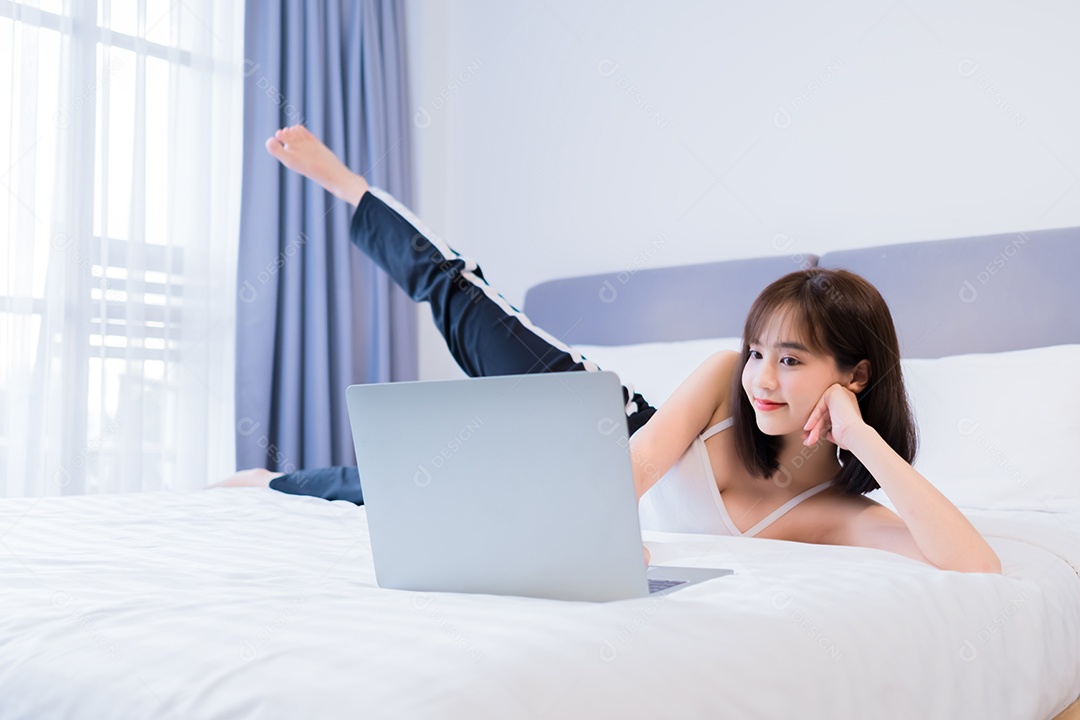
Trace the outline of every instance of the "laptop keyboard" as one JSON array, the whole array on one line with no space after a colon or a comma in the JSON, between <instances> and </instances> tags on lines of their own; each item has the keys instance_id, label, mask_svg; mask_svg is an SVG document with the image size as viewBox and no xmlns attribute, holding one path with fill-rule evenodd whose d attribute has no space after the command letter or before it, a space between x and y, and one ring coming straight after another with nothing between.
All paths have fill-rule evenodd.
<instances>
[{"instance_id":1,"label":"laptop keyboard","mask_svg":"<svg viewBox=\"0 0 1080 720\"><path fill-rule=\"evenodd\" d=\"M678 580L666 580L648 579L649 592L653 593L672 587L686 583L686 581Z\"/></svg>"}]
</instances>

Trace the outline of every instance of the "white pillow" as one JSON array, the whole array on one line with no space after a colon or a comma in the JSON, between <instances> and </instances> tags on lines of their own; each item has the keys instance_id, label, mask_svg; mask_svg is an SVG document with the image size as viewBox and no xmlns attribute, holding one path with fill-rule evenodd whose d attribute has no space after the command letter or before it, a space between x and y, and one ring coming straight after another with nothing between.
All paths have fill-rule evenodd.
<instances>
[{"instance_id":1,"label":"white pillow","mask_svg":"<svg viewBox=\"0 0 1080 720\"><path fill-rule=\"evenodd\" d=\"M902 360L901 365L919 432L920 448L914 466L959 508L1080 511L1080 372L1080 345L1063 345L999 353L958 355L943 358ZM603 369L617 372L624 385L630 382L654 407L659 407L682 381L713 352L741 349L739 337L619 346L574 346ZM867 496L895 509L882 489Z\"/></svg>"},{"instance_id":2,"label":"white pillow","mask_svg":"<svg viewBox=\"0 0 1080 720\"><path fill-rule=\"evenodd\" d=\"M935 359L908 359L901 363L919 431L920 447L914 466L958 507L1058 511L1080 511L1080 471L1077 452L1080 442L1080 345L1062 345L998 353L961 355Z\"/></svg>"},{"instance_id":3,"label":"white pillow","mask_svg":"<svg viewBox=\"0 0 1080 720\"><path fill-rule=\"evenodd\" d=\"M658 408L685 379L710 355L723 350L741 350L741 338L711 338L707 339L670 342L645 343L619 346L574 345L573 347L602 369L616 372L624 385L632 383L635 391L639 393L653 406Z\"/></svg>"}]
</instances>

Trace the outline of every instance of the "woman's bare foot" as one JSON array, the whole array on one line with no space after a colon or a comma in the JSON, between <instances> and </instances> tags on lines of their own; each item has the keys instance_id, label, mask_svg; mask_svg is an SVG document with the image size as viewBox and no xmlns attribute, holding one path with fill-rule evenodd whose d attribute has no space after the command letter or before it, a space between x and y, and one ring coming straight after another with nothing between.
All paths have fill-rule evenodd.
<instances>
[{"instance_id":1,"label":"woman's bare foot","mask_svg":"<svg viewBox=\"0 0 1080 720\"><path fill-rule=\"evenodd\" d=\"M253 468L238 472L223 481L209 485L205 489L209 489L229 487L261 487L268 488L271 480L284 474L280 472L273 472L263 468Z\"/></svg>"},{"instance_id":2,"label":"woman's bare foot","mask_svg":"<svg viewBox=\"0 0 1080 720\"><path fill-rule=\"evenodd\" d=\"M288 168L310 179L340 199L357 206L369 186L365 179L349 170L324 144L301 124L280 129L266 141L266 150Z\"/></svg>"}]
</instances>

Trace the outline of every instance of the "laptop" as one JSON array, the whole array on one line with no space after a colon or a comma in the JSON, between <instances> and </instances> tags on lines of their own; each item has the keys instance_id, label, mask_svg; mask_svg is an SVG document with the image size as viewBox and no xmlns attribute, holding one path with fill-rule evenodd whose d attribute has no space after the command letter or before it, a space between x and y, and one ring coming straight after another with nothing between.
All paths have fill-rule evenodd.
<instances>
[{"instance_id":1,"label":"laptop","mask_svg":"<svg viewBox=\"0 0 1080 720\"><path fill-rule=\"evenodd\" d=\"M357 385L347 387L347 401L367 515L376 580L381 588L494 594L583 601L611 601L667 592L733 573L732 569L645 567L620 378L612 371L581 371Z\"/></svg>"}]
</instances>

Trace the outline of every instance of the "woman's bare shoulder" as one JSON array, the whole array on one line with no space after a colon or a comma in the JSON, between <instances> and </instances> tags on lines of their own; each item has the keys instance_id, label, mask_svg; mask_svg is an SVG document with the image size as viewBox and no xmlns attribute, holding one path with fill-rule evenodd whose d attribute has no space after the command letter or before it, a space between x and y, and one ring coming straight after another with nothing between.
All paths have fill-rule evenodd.
<instances>
[{"instance_id":1,"label":"woman's bare shoulder","mask_svg":"<svg viewBox=\"0 0 1080 720\"><path fill-rule=\"evenodd\" d=\"M700 427L694 427L698 433L706 428L705 421L712 417L719 408L726 406L732 378L737 366L739 355L736 351L719 351L705 358L698 366L659 407L657 417L662 419L672 416L686 417L693 408L695 416L700 416Z\"/></svg>"},{"instance_id":2,"label":"woman's bare shoulder","mask_svg":"<svg viewBox=\"0 0 1080 720\"><path fill-rule=\"evenodd\" d=\"M733 385L734 376L738 369L738 364L740 357L740 353L735 351L720 351L709 357L714 366L716 375L725 390L717 400L713 416L710 420L709 427L731 416L733 404L730 394L730 389Z\"/></svg>"},{"instance_id":3,"label":"woman's bare shoulder","mask_svg":"<svg viewBox=\"0 0 1080 720\"><path fill-rule=\"evenodd\" d=\"M722 387L726 390L731 387L731 381L737 369L741 354L739 352L730 350L725 350L714 353L707 358L703 364L709 367L713 375L720 383ZM728 400L726 391L722 400Z\"/></svg>"},{"instance_id":4,"label":"woman's bare shoulder","mask_svg":"<svg viewBox=\"0 0 1080 720\"><path fill-rule=\"evenodd\" d=\"M660 406L651 418L630 438L631 457L634 462L634 484L640 497L666 473L716 415L717 407L725 405L731 382L731 373L739 355L731 352L710 354L675 390Z\"/></svg>"},{"instance_id":5,"label":"woman's bare shoulder","mask_svg":"<svg viewBox=\"0 0 1080 720\"><path fill-rule=\"evenodd\" d=\"M737 353L726 351L708 356L673 392L660 406L657 411L629 440L638 458L647 458L656 478L667 472L698 435L708 427L710 420L716 416L719 407L723 407L731 386L731 379L738 357ZM641 489L643 493L652 483L647 483Z\"/></svg>"},{"instance_id":6,"label":"woman's bare shoulder","mask_svg":"<svg viewBox=\"0 0 1080 720\"><path fill-rule=\"evenodd\" d=\"M733 377L738 369L740 353L727 350L714 353L705 359L696 372L705 371L708 380L698 385L701 391L697 401L707 403L711 412L708 421L699 432L731 416L731 392Z\"/></svg>"},{"instance_id":7,"label":"woman's bare shoulder","mask_svg":"<svg viewBox=\"0 0 1080 720\"><path fill-rule=\"evenodd\" d=\"M733 371L740 357L741 353L734 350L723 350L708 356L717 363L724 367L728 368L729 373Z\"/></svg>"}]
</instances>

